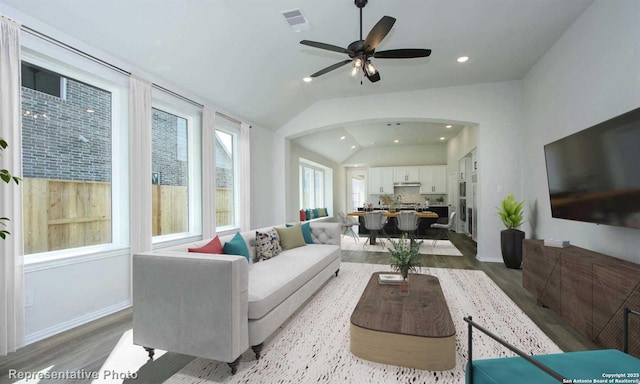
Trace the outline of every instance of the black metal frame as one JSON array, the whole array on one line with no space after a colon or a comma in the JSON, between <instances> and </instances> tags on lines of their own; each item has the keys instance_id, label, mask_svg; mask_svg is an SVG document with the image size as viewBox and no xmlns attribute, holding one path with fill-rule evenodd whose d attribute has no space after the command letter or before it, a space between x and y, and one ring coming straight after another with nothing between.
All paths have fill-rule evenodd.
<instances>
[{"instance_id":1,"label":"black metal frame","mask_svg":"<svg viewBox=\"0 0 640 384\"><path fill-rule=\"evenodd\" d=\"M514 346L511 345L483 327L473 321L471 315L463 318L464 321L468 323L468 359L466 375L468 375L468 384L473 384L472 343L473 336L472 335L474 327L493 339L527 361L551 376L559 382L568 382L562 375L526 354ZM640 316L640 312L629 309L625 307L623 311L623 352L628 353L628 318L629 314L634 314Z\"/></svg>"}]
</instances>

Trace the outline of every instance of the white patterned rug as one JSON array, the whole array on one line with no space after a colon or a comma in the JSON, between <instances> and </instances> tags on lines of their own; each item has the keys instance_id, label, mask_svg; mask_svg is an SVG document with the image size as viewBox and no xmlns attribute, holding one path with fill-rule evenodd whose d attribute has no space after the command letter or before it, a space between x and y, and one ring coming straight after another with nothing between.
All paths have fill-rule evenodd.
<instances>
[{"instance_id":1,"label":"white patterned rug","mask_svg":"<svg viewBox=\"0 0 640 384\"><path fill-rule=\"evenodd\" d=\"M341 249L351 251L387 252L387 249L392 246L390 241L386 239L378 240L375 245L365 245L367 238L365 237L359 237L357 243L354 237L344 236L341 242ZM432 239L423 239L420 248L420 254L455 256L463 256L461 252L448 240L438 240L434 246ZM398 241L401 239L391 239L394 241Z\"/></svg>"},{"instance_id":2,"label":"white patterned rug","mask_svg":"<svg viewBox=\"0 0 640 384\"><path fill-rule=\"evenodd\" d=\"M262 358L257 362L250 350L243 355L236 374L231 375L227 364L198 358L164 382L170 384L234 383L419 383L459 384L464 382L464 369L467 351L467 327L462 317L472 315L474 320L529 354L562 352L493 282L483 271L430 268L422 268L422 272L438 276L456 328L456 366L453 370L438 372L405 368L366 361L351 354L349 347L350 316L373 272L389 270L387 265L346 263L341 264L340 275L336 278L332 277L324 287L265 343ZM505 348L478 332L474 332L474 358L489 358L511 355Z\"/></svg>"}]
</instances>

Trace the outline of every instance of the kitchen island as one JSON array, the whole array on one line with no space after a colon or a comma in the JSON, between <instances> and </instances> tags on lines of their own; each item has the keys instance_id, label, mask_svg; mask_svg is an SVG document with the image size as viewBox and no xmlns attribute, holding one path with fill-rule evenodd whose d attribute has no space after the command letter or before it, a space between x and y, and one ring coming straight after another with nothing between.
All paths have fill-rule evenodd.
<instances>
[{"instance_id":1,"label":"kitchen island","mask_svg":"<svg viewBox=\"0 0 640 384\"><path fill-rule=\"evenodd\" d=\"M437 222L439 218L448 218L449 212L449 207L445 205L440 206L431 206L428 208L424 208L424 211L418 211L416 212L420 218L416 235L419 238L423 238L427 239L434 238L437 234L437 230L430 228L432 224ZM397 222L395 218L399 213L397 212L390 212L386 210L382 210L383 214L389 218L384 227L384 232L391 237L398 237L402 234L397 228ZM358 217L359 221L358 234L363 235L369 235L369 231L367 231L364 225L364 208L358 208L358 212L352 212L347 215L351 216ZM411 210L415 210L410 208L402 208L401 211Z\"/></svg>"}]
</instances>

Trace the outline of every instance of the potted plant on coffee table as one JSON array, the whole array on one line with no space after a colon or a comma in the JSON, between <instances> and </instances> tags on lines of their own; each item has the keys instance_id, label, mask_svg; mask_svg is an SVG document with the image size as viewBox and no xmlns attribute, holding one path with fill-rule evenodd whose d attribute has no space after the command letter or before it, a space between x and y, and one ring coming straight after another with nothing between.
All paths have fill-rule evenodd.
<instances>
[{"instance_id":1,"label":"potted plant on coffee table","mask_svg":"<svg viewBox=\"0 0 640 384\"><path fill-rule=\"evenodd\" d=\"M522 242L526 234L517 228L523 223L523 207L524 201L517 202L513 194L509 194L501 203L497 213L501 219L506 228L501 231L501 248L503 260L507 268L516 269L520 268L522 261Z\"/></svg>"},{"instance_id":2,"label":"potted plant on coffee table","mask_svg":"<svg viewBox=\"0 0 640 384\"><path fill-rule=\"evenodd\" d=\"M401 286L401 294L408 294L409 283L408 278L409 272L417 272L421 264L419 258L419 248L422 241L409 241L405 233L398 241L390 240L392 247L388 249L390 254L390 265L393 270L400 273L403 279Z\"/></svg>"}]
</instances>

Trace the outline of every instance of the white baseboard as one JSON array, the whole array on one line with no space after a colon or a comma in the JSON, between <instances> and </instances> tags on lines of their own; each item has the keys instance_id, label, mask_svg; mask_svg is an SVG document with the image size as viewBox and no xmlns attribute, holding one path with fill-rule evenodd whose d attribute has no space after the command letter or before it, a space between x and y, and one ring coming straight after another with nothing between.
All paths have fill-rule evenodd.
<instances>
[{"instance_id":1,"label":"white baseboard","mask_svg":"<svg viewBox=\"0 0 640 384\"><path fill-rule=\"evenodd\" d=\"M126 301L89 313L71 320L67 321L37 332L25 336L23 347L25 346L58 334L76 327L83 325L87 323L109 315L125 309L131 307L132 303L130 299Z\"/></svg>"},{"instance_id":2,"label":"white baseboard","mask_svg":"<svg viewBox=\"0 0 640 384\"><path fill-rule=\"evenodd\" d=\"M478 255L476 255L476 259L483 262L504 263L501 257L500 258L492 257L485 257Z\"/></svg>"}]
</instances>

